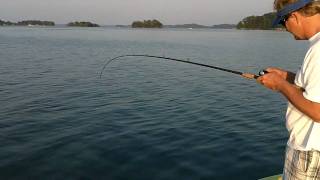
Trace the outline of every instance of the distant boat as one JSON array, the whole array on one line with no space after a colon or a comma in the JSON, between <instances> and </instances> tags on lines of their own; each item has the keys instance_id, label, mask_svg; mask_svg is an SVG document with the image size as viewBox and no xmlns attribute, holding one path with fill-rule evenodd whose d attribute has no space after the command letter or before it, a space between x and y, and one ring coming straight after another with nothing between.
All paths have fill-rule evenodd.
<instances>
[{"instance_id":1,"label":"distant boat","mask_svg":"<svg viewBox=\"0 0 320 180\"><path fill-rule=\"evenodd\" d=\"M187 28L191 30L194 28Z\"/></svg>"}]
</instances>

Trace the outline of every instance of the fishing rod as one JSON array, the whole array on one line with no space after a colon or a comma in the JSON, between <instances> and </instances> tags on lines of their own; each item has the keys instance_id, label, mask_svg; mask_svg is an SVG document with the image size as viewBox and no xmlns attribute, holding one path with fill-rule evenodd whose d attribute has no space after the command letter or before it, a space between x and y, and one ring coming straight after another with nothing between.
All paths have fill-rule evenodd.
<instances>
[{"instance_id":1,"label":"fishing rod","mask_svg":"<svg viewBox=\"0 0 320 180\"><path fill-rule=\"evenodd\" d=\"M166 57L162 56L147 55L135 54L136 55L132 54L130 55L123 55L115 57L106 62L102 69L100 75L100 79L102 76L102 74L105 69L112 61L125 57L145 57L161 59L169 60L179 62L191 64L201 66L218 70L234 74L239 75L248 79L256 79L260 76L268 72L264 71L264 70L259 72L259 75L252 74L248 73L245 73L238 71L228 69L219 67L216 66L199 63L186 60L179 59Z\"/></svg>"}]
</instances>

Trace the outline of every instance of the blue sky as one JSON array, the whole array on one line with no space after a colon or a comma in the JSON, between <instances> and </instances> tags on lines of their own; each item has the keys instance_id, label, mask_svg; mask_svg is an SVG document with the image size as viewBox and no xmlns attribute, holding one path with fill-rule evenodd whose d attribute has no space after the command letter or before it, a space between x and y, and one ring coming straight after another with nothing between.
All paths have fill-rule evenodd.
<instances>
[{"instance_id":1,"label":"blue sky","mask_svg":"<svg viewBox=\"0 0 320 180\"><path fill-rule=\"evenodd\" d=\"M236 23L246 16L255 15L260 15L272 11L273 0L189 0L0 0L0 19L4 20L17 21L30 19L43 20L49 20L54 21L59 24L64 24L71 21L82 20L94 22L103 25L130 24L135 20L152 19L158 19L164 24L175 24L196 23L206 25L211 25L225 23Z\"/></svg>"}]
</instances>

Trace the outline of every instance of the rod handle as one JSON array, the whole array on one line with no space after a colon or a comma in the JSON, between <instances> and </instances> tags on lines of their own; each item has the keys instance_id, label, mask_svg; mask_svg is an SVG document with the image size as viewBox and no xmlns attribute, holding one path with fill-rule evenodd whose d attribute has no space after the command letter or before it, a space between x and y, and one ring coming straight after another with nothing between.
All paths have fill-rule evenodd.
<instances>
[{"instance_id":1,"label":"rod handle","mask_svg":"<svg viewBox=\"0 0 320 180\"><path fill-rule=\"evenodd\" d=\"M242 73L241 75L246 78L249 79L256 79L260 77L261 76L265 75L265 74L269 72L265 70L261 70L258 74L258 75L253 74L249 73Z\"/></svg>"},{"instance_id":2,"label":"rod handle","mask_svg":"<svg viewBox=\"0 0 320 180\"><path fill-rule=\"evenodd\" d=\"M241 76L248 79L256 79L260 76L254 74L248 73L242 73Z\"/></svg>"}]
</instances>

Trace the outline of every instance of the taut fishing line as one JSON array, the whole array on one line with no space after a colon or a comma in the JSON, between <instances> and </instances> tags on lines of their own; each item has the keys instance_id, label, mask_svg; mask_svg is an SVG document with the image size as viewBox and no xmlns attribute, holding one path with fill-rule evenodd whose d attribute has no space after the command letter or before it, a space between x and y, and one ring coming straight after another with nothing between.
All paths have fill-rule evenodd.
<instances>
[{"instance_id":1,"label":"taut fishing line","mask_svg":"<svg viewBox=\"0 0 320 180\"><path fill-rule=\"evenodd\" d=\"M102 76L103 72L105 69L111 62L121 58L128 57L146 57L160 59L174 61L184 63L191 64L199 66L205 67L222 71L234 74L239 75L246 78L251 79L257 79L257 78L267 72L265 71L260 71L258 75L247 73L245 73L238 71L228 69L210 65L194 62L186 60L179 59L166 57L162 56L146 55L120 55L122 56L118 56L106 61L100 73L100 79Z\"/></svg>"}]
</instances>

